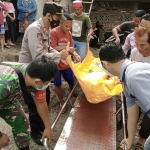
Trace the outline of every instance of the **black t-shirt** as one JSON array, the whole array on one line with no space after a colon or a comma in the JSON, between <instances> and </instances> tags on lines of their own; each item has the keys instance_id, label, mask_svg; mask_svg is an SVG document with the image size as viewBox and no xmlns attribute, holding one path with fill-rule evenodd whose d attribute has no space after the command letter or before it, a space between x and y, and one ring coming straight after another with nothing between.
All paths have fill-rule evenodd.
<instances>
[{"instance_id":1,"label":"black t-shirt","mask_svg":"<svg viewBox=\"0 0 150 150\"><path fill-rule=\"evenodd\" d=\"M124 32L128 32L132 33L134 29L135 25L134 27L134 22L133 21L130 21L122 23L119 27L120 27L121 32L126 33Z\"/></svg>"}]
</instances>

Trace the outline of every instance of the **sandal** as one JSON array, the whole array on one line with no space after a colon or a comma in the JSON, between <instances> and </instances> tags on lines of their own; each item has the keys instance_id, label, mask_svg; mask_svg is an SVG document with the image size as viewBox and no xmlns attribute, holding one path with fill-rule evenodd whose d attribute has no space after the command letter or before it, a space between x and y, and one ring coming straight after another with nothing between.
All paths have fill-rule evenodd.
<instances>
[{"instance_id":1,"label":"sandal","mask_svg":"<svg viewBox=\"0 0 150 150\"><path fill-rule=\"evenodd\" d=\"M135 147L135 150L144 150L144 145L138 142L134 147Z\"/></svg>"},{"instance_id":2,"label":"sandal","mask_svg":"<svg viewBox=\"0 0 150 150\"><path fill-rule=\"evenodd\" d=\"M10 49L10 46L8 45L4 45L5 48Z\"/></svg>"}]
</instances>

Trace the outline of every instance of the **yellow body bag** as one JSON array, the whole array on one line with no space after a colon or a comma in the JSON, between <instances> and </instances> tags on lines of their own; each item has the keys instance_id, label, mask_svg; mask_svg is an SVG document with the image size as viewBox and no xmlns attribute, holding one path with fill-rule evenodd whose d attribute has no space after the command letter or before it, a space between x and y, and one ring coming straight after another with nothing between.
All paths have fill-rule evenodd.
<instances>
[{"instance_id":1,"label":"yellow body bag","mask_svg":"<svg viewBox=\"0 0 150 150\"><path fill-rule=\"evenodd\" d=\"M69 57L68 55L67 62L72 70L80 85L88 101L92 103L98 103L106 100L117 94L118 94L123 91L122 85L120 84L116 84L119 82L115 79L118 77L109 77L107 73L103 70L97 66L97 62L100 62L99 58L95 58L90 50L88 50L87 53L87 55L83 61L75 64L72 60L70 55Z\"/></svg>"}]
</instances>

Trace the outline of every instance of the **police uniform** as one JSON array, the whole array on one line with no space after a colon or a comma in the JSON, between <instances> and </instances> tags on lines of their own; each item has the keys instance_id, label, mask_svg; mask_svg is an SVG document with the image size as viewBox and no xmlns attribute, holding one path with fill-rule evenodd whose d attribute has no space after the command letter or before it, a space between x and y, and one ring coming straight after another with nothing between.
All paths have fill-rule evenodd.
<instances>
[{"instance_id":1,"label":"police uniform","mask_svg":"<svg viewBox=\"0 0 150 150\"><path fill-rule=\"evenodd\" d=\"M36 21L30 25L29 26L26 30L23 38L21 50L19 57L19 62L24 63L29 63L37 57L43 55L41 54L45 54L51 59L55 62L58 63L60 60L60 53L53 49L49 46L50 44L50 27L49 30L47 30L44 25L42 18L40 18L40 19Z\"/></svg>"},{"instance_id":2,"label":"police uniform","mask_svg":"<svg viewBox=\"0 0 150 150\"><path fill-rule=\"evenodd\" d=\"M50 27L49 30L47 30L44 25L42 18L41 18L30 25L29 25L25 32L22 43L21 51L19 57L19 62L22 63L29 63L37 57L42 55L45 54L52 60L57 63L60 61L60 53L50 47ZM37 111L36 108L34 101L30 93L28 96L27 102L29 113L29 119L30 123L31 131L34 132L44 131L45 127L42 120ZM48 105L49 105L50 97L50 91L48 87L46 90L46 100Z\"/></svg>"}]
</instances>

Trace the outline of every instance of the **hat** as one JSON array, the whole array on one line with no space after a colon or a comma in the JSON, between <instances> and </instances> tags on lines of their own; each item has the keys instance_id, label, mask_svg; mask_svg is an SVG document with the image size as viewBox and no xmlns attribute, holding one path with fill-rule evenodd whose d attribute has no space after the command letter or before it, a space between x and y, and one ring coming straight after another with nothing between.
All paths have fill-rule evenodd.
<instances>
[{"instance_id":1,"label":"hat","mask_svg":"<svg viewBox=\"0 0 150 150\"><path fill-rule=\"evenodd\" d=\"M56 8L54 6L52 2L46 2L44 5L43 10L43 14L49 13L52 14L56 14Z\"/></svg>"},{"instance_id":2,"label":"hat","mask_svg":"<svg viewBox=\"0 0 150 150\"><path fill-rule=\"evenodd\" d=\"M82 7L82 1L76 0L77 1L73 1L73 8L78 8Z\"/></svg>"},{"instance_id":3,"label":"hat","mask_svg":"<svg viewBox=\"0 0 150 150\"><path fill-rule=\"evenodd\" d=\"M56 14L59 18L61 20L67 20L67 18L62 14L64 14L62 5L61 5L57 3L53 3L54 6L56 10Z\"/></svg>"},{"instance_id":4,"label":"hat","mask_svg":"<svg viewBox=\"0 0 150 150\"><path fill-rule=\"evenodd\" d=\"M55 14L56 15L60 18L58 19L65 20L66 20L66 18L63 14L62 7L62 5L55 3L50 2L46 2L44 5L43 12L43 14L49 13L53 15Z\"/></svg>"}]
</instances>

